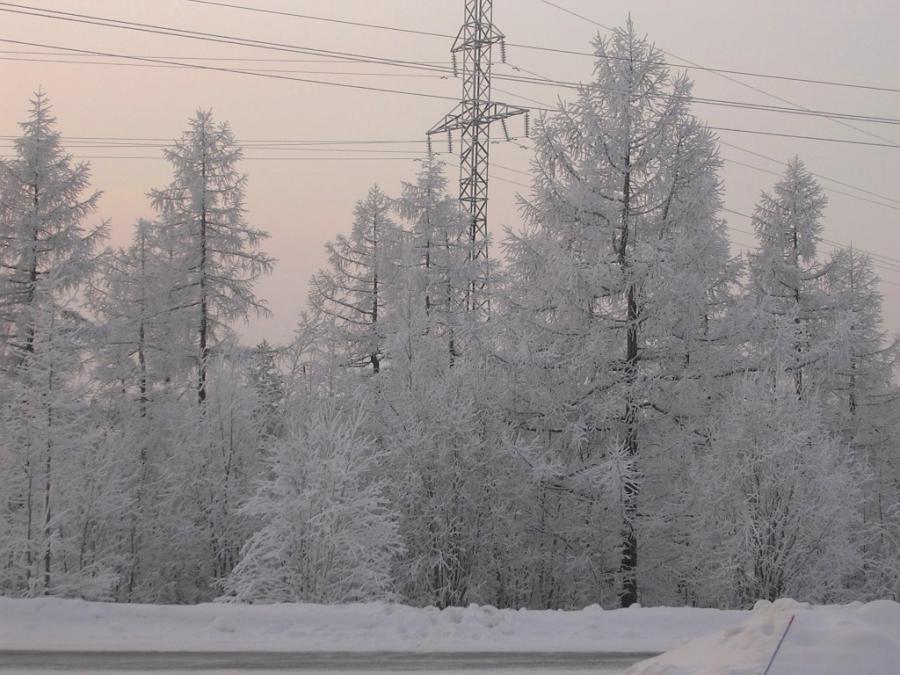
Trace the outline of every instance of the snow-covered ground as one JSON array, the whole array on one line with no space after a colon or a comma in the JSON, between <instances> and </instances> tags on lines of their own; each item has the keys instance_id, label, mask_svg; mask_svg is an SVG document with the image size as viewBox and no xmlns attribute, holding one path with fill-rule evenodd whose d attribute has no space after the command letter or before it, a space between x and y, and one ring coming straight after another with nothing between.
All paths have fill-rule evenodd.
<instances>
[{"instance_id":1,"label":"snow-covered ground","mask_svg":"<svg viewBox=\"0 0 900 675\"><path fill-rule=\"evenodd\" d=\"M45 598L31 600L0 598L0 649L72 649L146 651L168 650L343 651L598 651L659 652L721 628L739 625L747 616L746 612L688 608L637 608L607 611L595 606L579 611L498 610L484 605L441 610L380 603L328 606L303 604L261 605L205 604L194 606L123 605Z\"/></svg>"},{"instance_id":2,"label":"snow-covered ground","mask_svg":"<svg viewBox=\"0 0 900 675\"><path fill-rule=\"evenodd\" d=\"M896 675L900 670L900 604L889 601L833 606L813 606L788 600L760 602L752 612L686 608L639 608L605 611L596 606L577 611L498 610L490 607L423 609L382 603L330 606L300 604L257 606L222 604L185 606L121 605L46 598L29 600L0 598L0 650L247 651L568 652L671 652L633 667L628 675L756 675L763 672L792 615L795 619L772 667L771 675Z\"/></svg>"},{"instance_id":3,"label":"snow-covered ground","mask_svg":"<svg viewBox=\"0 0 900 675\"><path fill-rule=\"evenodd\" d=\"M886 600L842 606L813 606L784 598L773 603L760 601L746 621L684 644L659 657L639 664L626 671L626 675L757 675L763 673L792 617L793 621L769 671L770 675L897 675L900 671L900 604Z\"/></svg>"}]
</instances>

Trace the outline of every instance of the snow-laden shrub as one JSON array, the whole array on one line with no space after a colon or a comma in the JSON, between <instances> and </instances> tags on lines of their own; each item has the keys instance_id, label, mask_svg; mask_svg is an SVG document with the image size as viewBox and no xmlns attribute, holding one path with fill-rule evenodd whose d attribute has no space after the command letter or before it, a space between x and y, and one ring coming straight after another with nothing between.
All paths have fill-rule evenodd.
<instances>
[{"instance_id":1,"label":"snow-laden shrub","mask_svg":"<svg viewBox=\"0 0 900 675\"><path fill-rule=\"evenodd\" d=\"M841 600L849 576L861 568L864 531L860 513L864 476L851 455L848 447L826 431L817 402L800 400L789 384L775 391L762 375L737 382L720 415L709 423L709 451L697 457L693 467L695 508L693 542L695 596L704 604L719 606L748 606L759 597L771 600L786 596L818 602Z\"/></svg>"},{"instance_id":2,"label":"snow-laden shrub","mask_svg":"<svg viewBox=\"0 0 900 675\"><path fill-rule=\"evenodd\" d=\"M243 508L248 515L259 518L263 525L244 546L241 559L223 585L227 592L240 601L340 603L386 599L392 596L391 564L403 549L395 516L383 496L383 485L371 478L373 466L379 458L372 441L360 434L361 415L343 415L331 404L314 410L309 418L295 421L273 455L270 475Z\"/></svg>"}]
</instances>

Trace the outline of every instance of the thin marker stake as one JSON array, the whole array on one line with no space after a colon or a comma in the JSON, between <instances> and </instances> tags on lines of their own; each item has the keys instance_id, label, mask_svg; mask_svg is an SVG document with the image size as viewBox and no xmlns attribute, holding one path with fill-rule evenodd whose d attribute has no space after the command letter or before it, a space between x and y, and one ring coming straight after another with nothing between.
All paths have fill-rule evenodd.
<instances>
[{"instance_id":1,"label":"thin marker stake","mask_svg":"<svg viewBox=\"0 0 900 675\"><path fill-rule=\"evenodd\" d=\"M764 671L763 675L768 675L771 667L777 655L794 620L795 616L792 614L788 623Z\"/></svg>"}]
</instances>

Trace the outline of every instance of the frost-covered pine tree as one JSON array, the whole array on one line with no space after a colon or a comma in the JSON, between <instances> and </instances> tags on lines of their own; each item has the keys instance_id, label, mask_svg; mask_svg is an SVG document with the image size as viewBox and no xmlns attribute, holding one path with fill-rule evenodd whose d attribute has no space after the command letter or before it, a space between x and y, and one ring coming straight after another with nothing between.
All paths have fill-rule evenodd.
<instances>
[{"instance_id":1,"label":"frost-covered pine tree","mask_svg":"<svg viewBox=\"0 0 900 675\"><path fill-rule=\"evenodd\" d=\"M391 568L395 557L403 551L395 516L384 498L385 485L373 477L380 458L372 441L363 434L361 414L342 414L333 401L321 401L309 417L294 416L284 439L277 444L268 476L243 508L246 515L258 519L260 526L243 547L240 560L223 584L226 592L240 601L342 603L393 598Z\"/></svg>"},{"instance_id":2,"label":"frost-covered pine tree","mask_svg":"<svg viewBox=\"0 0 900 675\"><path fill-rule=\"evenodd\" d=\"M330 318L341 334L340 339L346 348L348 364L357 367L371 368L373 374L379 373L384 355L384 322L386 289L397 274L397 257L400 235L399 229L391 217L392 202L377 185L370 189L366 198L355 206L353 227L349 237L341 235L326 246L330 264L313 276L309 293L309 304L318 315Z\"/></svg>"},{"instance_id":3,"label":"frost-covered pine tree","mask_svg":"<svg viewBox=\"0 0 900 675\"><path fill-rule=\"evenodd\" d=\"M521 425L548 454L533 463L546 469L542 499L550 513L584 512L576 522L595 532L568 533L577 542L584 570L593 569L595 578L620 579L620 602L627 606L639 600L638 572L652 561L638 559L638 535L677 477L669 474L689 447L690 418L703 416L706 394L695 384L715 371L711 349L720 341L716 326L732 280L725 229L717 214L721 197L717 172L720 162L712 133L689 114L691 84L685 75L671 75L662 54L629 23L609 38L596 38L595 80L580 88L577 99L540 121L536 132L533 189L522 204L527 228L506 242L509 265L507 357L517 374L509 406ZM546 573L566 584L571 576L561 559ZM554 523L547 525L546 546L554 545ZM604 587L595 583L590 598L599 600Z\"/></svg>"},{"instance_id":4,"label":"frost-covered pine tree","mask_svg":"<svg viewBox=\"0 0 900 675\"><path fill-rule=\"evenodd\" d=\"M243 154L228 125L215 123L211 112L201 110L190 120L188 129L165 155L173 168L173 180L167 188L150 192L152 203L159 213L162 226L170 231L180 254L180 274L173 279L172 292L193 330L197 398L202 405L207 395L207 366L211 351L227 331L229 321L266 313L265 304L254 293L253 285L260 276L271 271L275 261L259 249L268 234L250 226L245 220L244 198L246 177L236 168Z\"/></svg>"}]
</instances>

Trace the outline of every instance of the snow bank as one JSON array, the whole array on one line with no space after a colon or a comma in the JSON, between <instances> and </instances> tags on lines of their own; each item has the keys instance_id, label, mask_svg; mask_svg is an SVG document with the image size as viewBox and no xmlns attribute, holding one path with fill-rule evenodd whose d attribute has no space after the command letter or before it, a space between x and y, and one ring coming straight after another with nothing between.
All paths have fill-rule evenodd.
<instances>
[{"instance_id":1,"label":"snow bank","mask_svg":"<svg viewBox=\"0 0 900 675\"><path fill-rule=\"evenodd\" d=\"M762 672L792 614L795 620L773 666L771 675L896 675L900 661L900 604L888 601L840 606L813 606L788 600L760 602L752 612L688 608L634 608L607 612L594 605L580 611L499 610L484 606L441 610L380 603L333 606L303 604L257 605L208 604L192 606L122 605L47 598L29 600L0 598L0 650L19 649L67 650L232 651L454 651L517 652L568 651L671 652L634 666L627 675L758 675Z\"/></svg>"},{"instance_id":2,"label":"snow bank","mask_svg":"<svg viewBox=\"0 0 900 675\"><path fill-rule=\"evenodd\" d=\"M794 620L770 670L770 675L896 675L900 670L900 603L884 600L866 604L856 603L844 606L815 606L784 599L773 603L759 601L748 619L739 625L732 625L714 634L691 641L659 657L637 664L627 671L625 675L757 675L763 673L792 615Z\"/></svg>"},{"instance_id":3,"label":"snow bank","mask_svg":"<svg viewBox=\"0 0 900 675\"><path fill-rule=\"evenodd\" d=\"M293 604L259 606L212 604L193 606L121 605L48 598L27 600L0 598L0 649L161 650L362 651L370 650L439 651L598 651L661 652L683 642L724 627L737 626L749 616L747 612L689 608L649 608L605 611L594 605L580 611L499 610L489 607L450 608L443 610L379 603L336 606Z\"/></svg>"}]
</instances>

